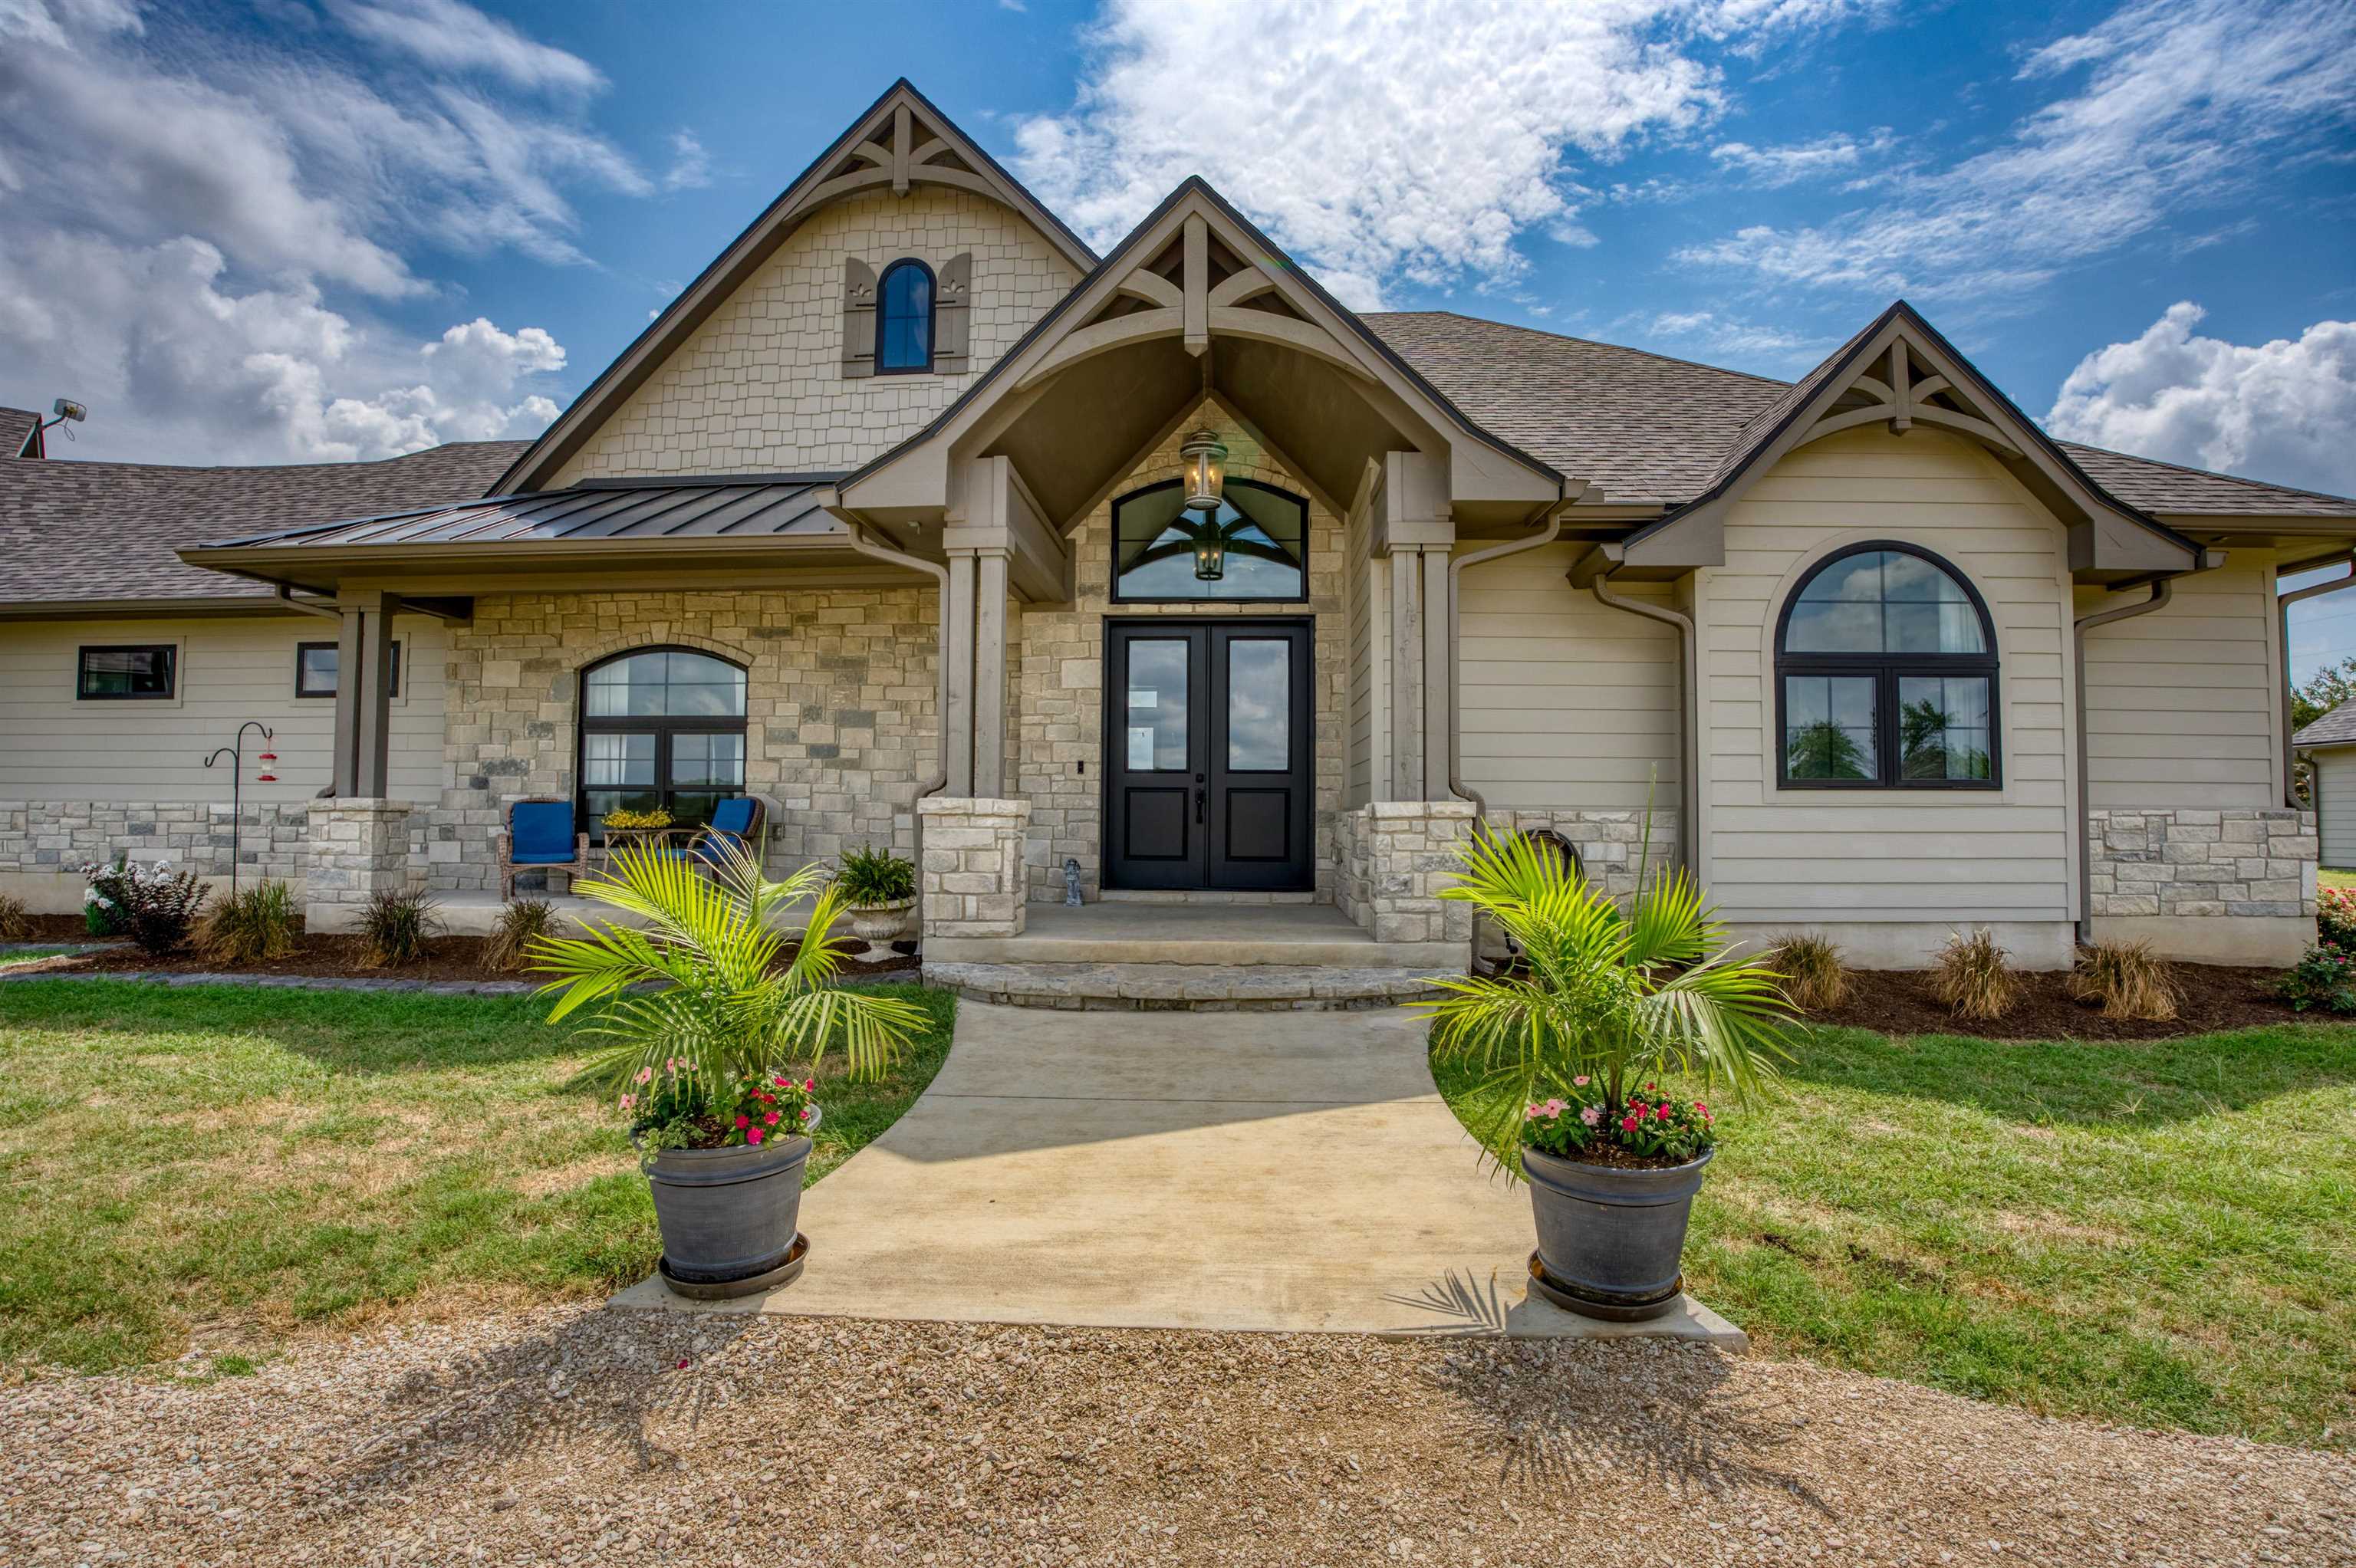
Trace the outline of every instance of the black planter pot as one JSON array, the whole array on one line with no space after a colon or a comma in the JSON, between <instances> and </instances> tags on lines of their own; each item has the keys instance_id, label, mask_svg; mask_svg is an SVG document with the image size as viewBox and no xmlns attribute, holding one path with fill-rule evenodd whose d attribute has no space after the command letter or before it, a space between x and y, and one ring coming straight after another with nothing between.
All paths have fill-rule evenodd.
<instances>
[{"instance_id":1,"label":"black planter pot","mask_svg":"<svg viewBox=\"0 0 2356 1568\"><path fill-rule=\"evenodd\" d=\"M1692 1203L1714 1149L1679 1166L1654 1169L1622 1168L1587 1164L1526 1148L1522 1165L1529 1185L1538 1241L1531 1288L1569 1310L1608 1320L1638 1321L1663 1316L1674 1308L1681 1288L1680 1260Z\"/></svg>"},{"instance_id":2,"label":"black planter pot","mask_svg":"<svg viewBox=\"0 0 2356 1568\"><path fill-rule=\"evenodd\" d=\"M794 1248L805 1168L813 1144L808 1136L777 1137L761 1146L698 1150L662 1150L645 1163L664 1248L662 1274L688 1285L718 1285L756 1279L783 1268Z\"/></svg>"}]
</instances>

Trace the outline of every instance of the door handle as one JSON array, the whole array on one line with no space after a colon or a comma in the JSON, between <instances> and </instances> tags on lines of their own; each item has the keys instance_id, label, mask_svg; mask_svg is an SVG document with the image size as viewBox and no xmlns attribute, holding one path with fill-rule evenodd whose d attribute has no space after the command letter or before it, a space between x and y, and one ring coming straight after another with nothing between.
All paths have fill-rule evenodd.
<instances>
[{"instance_id":1,"label":"door handle","mask_svg":"<svg viewBox=\"0 0 2356 1568\"><path fill-rule=\"evenodd\" d=\"M1194 818L1196 825L1203 825L1205 819L1206 799L1206 791L1203 783L1204 775L1198 773L1194 791Z\"/></svg>"}]
</instances>

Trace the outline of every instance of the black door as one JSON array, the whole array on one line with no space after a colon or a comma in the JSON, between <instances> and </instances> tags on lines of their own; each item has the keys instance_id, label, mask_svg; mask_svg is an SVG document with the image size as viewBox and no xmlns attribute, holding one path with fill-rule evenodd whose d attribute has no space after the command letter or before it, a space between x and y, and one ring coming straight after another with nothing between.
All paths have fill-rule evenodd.
<instances>
[{"instance_id":1,"label":"black door","mask_svg":"<svg viewBox=\"0 0 2356 1568\"><path fill-rule=\"evenodd\" d=\"M1225 620L1209 624L1131 619L1108 623L1106 745L1106 885L1113 888L1300 891L1313 887L1311 629L1305 623Z\"/></svg>"}]
</instances>

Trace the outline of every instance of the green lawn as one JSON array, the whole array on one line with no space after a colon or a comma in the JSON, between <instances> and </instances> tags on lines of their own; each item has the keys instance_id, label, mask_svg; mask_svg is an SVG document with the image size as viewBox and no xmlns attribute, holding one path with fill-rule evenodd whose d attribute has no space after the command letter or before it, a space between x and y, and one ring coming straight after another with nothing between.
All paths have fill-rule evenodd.
<instances>
[{"instance_id":1,"label":"green lawn","mask_svg":"<svg viewBox=\"0 0 2356 1568\"><path fill-rule=\"evenodd\" d=\"M609 1291L648 1274L659 1251L650 1201L610 1102L577 1080L584 1056L571 1037L541 1022L545 1002L507 998L29 980L0 987L0 1367L39 1361L92 1370L170 1359L193 1341L218 1354L258 1356L290 1330ZM947 1053L953 1000L945 993L888 987L927 1006L935 1028L884 1083L850 1086L834 1060L820 1070L825 1116L809 1174L814 1180L887 1127L932 1078Z\"/></svg>"},{"instance_id":2,"label":"green lawn","mask_svg":"<svg viewBox=\"0 0 2356 1568\"><path fill-rule=\"evenodd\" d=\"M2324 868L2319 869L2318 878L2319 886L2344 889L2356 887L2356 870Z\"/></svg>"},{"instance_id":3,"label":"green lawn","mask_svg":"<svg viewBox=\"0 0 2356 1568\"><path fill-rule=\"evenodd\" d=\"M1724 1142L1696 1209L1686 1265L1693 1292L1744 1326L1763 1348L2053 1413L2328 1446L2356 1448L2356 1026L2282 1026L2150 1044L2004 1043L1954 1038L1890 1039L1861 1030L1824 1030L1798 1042L1783 1100L1721 1121ZM1440 1066L1442 1093L1461 1101L1466 1075Z\"/></svg>"}]
</instances>

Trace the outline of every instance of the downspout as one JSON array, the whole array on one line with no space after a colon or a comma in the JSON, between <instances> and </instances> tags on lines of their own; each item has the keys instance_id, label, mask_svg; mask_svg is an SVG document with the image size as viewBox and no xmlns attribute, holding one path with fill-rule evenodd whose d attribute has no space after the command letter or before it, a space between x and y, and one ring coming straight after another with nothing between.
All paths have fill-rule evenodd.
<instances>
[{"instance_id":1,"label":"downspout","mask_svg":"<svg viewBox=\"0 0 2356 1568\"><path fill-rule=\"evenodd\" d=\"M2173 578L2188 573L2172 573L2152 580L2148 600L2090 613L2073 620L2074 698L2076 713L2075 757L2080 795L2078 822L2080 886L2075 927L2077 940L2081 944L2092 943L2091 884L2092 853L2092 814L2087 736L2085 634L2091 629L2150 613L2166 606L2171 601Z\"/></svg>"},{"instance_id":2,"label":"downspout","mask_svg":"<svg viewBox=\"0 0 2356 1568\"><path fill-rule=\"evenodd\" d=\"M848 520L847 542L856 553L884 562L919 571L936 578L939 597L937 711L938 762L935 774L916 791L916 803L943 791L948 782L948 729L950 583L948 566L885 546L870 538L865 526ZM914 853L921 889L923 857L923 814L912 808Z\"/></svg>"},{"instance_id":3,"label":"downspout","mask_svg":"<svg viewBox=\"0 0 2356 1568\"><path fill-rule=\"evenodd\" d=\"M2282 747L2281 773L2283 805L2295 809L2299 806L2295 789L2295 749L2292 740L2292 694L2289 680L2289 629L2287 609L2294 603L2345 588L2356 581L2356 551L2342 559L2350 567L2349 574L2278 595L2278 645L2283 649L2284 666L2281 697ZM2328 560L2299 568L2303 571L2333 563Z\"/></svg>"},{"instance_id":4,"label":"downspout","mask_svg":"<svg viewBox=\"0 0 2356 1568\"><path fill-rule=\"evenodd\" d=\"M1450 702L1447 783L1452 794L1475 805L1475 831L1485 831L1486 798L1468 786L1462 776L1462 715L1460 579L1467 567L1552 544L1559 538L1563 522L1559 506L1548 510L1544 528L1539 533L1451 559L1448 571L1445 622Z\"/></svg>"},{"instance_id":5,"label":"downspout","mask_svg":"<svg viewBox=\"0 0 2356 1568\"><path fill-rule=\"evenodd\" d=\"M1698 816L1698 787L1694 761L1697 745L1695 728L1697 702L1693 688L1697 663L1696 634L1691 616L1675 609L1622 597L1611 589L1609 579L1623 564L1615 560L1594 576L1588 586L1599 603L1676 627L1680 635L1680 667L1677 678L1678 709L1679 805L1676 838L1677 863L1695 878L1700 875L1694 852Z\"/></svg>"}]
</instances>

